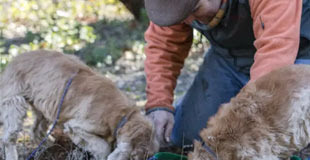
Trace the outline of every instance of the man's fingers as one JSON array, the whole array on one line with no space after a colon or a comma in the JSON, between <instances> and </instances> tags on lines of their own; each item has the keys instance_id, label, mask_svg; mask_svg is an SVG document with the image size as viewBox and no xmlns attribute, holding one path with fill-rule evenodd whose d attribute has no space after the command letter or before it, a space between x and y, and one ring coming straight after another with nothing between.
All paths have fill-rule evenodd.
<instances>
[{"instance_id":1,"label":"man's fingers","mask_svg":"<svg viewBox=\"0 0 310 160\"><path fill-rule=\"evenodd\" d=\"M164 136L163 138L164 132L164 124L165 126L164 122L155 121L156 130L156 134L160 141L163 142L164 140Z\"/></svg>"},{"instance_id":2,"label":"man's fingers","mask_svg":"<svg viewBox=\"0 0 310 160\"><path fill-rule=\"evenodd\" d=\"M155 111L149 114L148 117L152 120L155 127L157 137L160 142L161 145L165 145L170 142L170 137L174 123L174 117L172 113L166 111L158 110L159 111Z\"/></svg>"},{"instance_id":3,"label":"man's fingers","mask_svg":"<svg viewBox=\"0 0 310 160\"><path fill-rule=\"evenodd\" d=\"M174 123L174 120L172 120L168 122L165 129L165 136L164 134L165 138L165 141L168 143L170 143L170 138L172 131Z\"/></svg>"}]
</instances>

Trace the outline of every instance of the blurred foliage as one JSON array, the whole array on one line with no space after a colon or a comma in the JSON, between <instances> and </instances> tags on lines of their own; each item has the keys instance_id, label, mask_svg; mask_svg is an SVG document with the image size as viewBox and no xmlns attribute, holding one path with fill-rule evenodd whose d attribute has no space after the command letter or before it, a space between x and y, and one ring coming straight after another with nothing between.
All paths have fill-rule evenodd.
<instances>
[{"instance_id":1,"label":"blurred foliage","mask_svg":"<svg viewBox=\"0 0 310 160\"><path fill-rule=\"evenodd\" d=\"M143 49L145 44L143 35L148 25L148 19L144 10L141 12L141 20L138 22L134 21L132 16L124 6L124 5L117 0L0 0L0 72L4 68L7 63L15 56L23 52L38 49L51 49L60 51L71 54L75 54L81 57L88 65L99 66L113 65L118 58L126 51L130 51L139 54L143 54ZM201 38L200 33L194 31L194 49L201 48L201 44L206 41L205 38Z\"/></svg>"},{"instance_id":2,"label":"blurred foliage","mask_svg":"<svg viewBox=\"0 0 310 160\"><path fill-rule=\"evenodd\" d=\"M98 38L103 38L107 39L109 37L99 37L96 35L95 28L91 24L96 23L100 20L103 20L107 22L116 20L129 23L132 17L121 3L115 0L0 0L0 49L1 59L0 63L2 68L12 57L20 53L27 51L39 49L50 49L62 51L68 53L74 53L82 49L88 45L101 40ZM115 43L109 41L98 48L106 48L106 51L110 51L107 46ZM95 53L98 53L99 49L95 48ZM101 30L101 32L110 32ZM112 46L114 49L116 46ZM111 54L111 52L105 54Z\"/></svg>"},{"instance_id":3,"label":"blurred foliage","mask_svg":"<svg viewBox=\"0 0 310 160\"><path fill-rule=\"evenodd\" d=\"M88 46L80 50L77 54L89 64L92 65L112 65L116 60L122 56L125 51L130 51L136 54L144 54L144 47L145 43L144 38L144 32L146 29L148 24L148 20L144 10L142 18L143 17L142 21L138 22L134 21L123 21L115 20L109 21L105 20L101 20L96 23L90 25L95 29L95 34L99 40L94 43L89 44Z\"/></svg>"}]
</instances>

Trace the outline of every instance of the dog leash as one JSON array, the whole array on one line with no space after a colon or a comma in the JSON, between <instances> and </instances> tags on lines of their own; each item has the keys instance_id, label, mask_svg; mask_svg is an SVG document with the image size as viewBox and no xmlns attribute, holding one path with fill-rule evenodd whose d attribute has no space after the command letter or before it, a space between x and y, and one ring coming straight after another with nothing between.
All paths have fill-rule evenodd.
<instances>
[{"instance_id":1,"label":"dog leash","mask_svg":"<svg viewBox=\"0 0 310 160\"><path fill-rule=\"evenodd\" d=\"M116 128L115 129L113 134L115 138L117 135L117 131L125 125L125 124L128 120L127 115L125 115L125 117L124 115L119 123L118 123Z\"/></svg>"},{"instance_id":2,"label":"dog leash","mask_svg":"<svg viewBox=\"0 0 310 160\"><path fill-rule=\"evenodd\" d=\"M54 129L59 119L60 114L61 110L64 100L65 97L69 89L69 88L71 85L74 78L77 74L79 72L75 72L67 82L62 95L61 98L61 100L58 106L58 108L55 121L54 121L52 126L50 130L48 132L44 139L42 140L38 146L27 158L27 160L30 160L36 153L47 140L50 135Z\"/></svg>"},{"instance_id":3,"label":"dog leash","mask_svg":"<svg viewBox=\"0 0 310 160\"><path fill-rule=\"evenodd\" d=\"M116 127L113 132L113 136L116 137L117 135L118 130L124 126L128 121L128 120L132 115L133 113L134 115L135 111L131 111L133 112L130 112L123 116L119 122L118 123Z\"/></svg>"},{"instance_id":4,"label":"dog leash","mask_svg":"<svg viewBox=\"0 0 310 160\"><path fill-rule=\"evenodd\" d=\"M203 148L215 158L215 160L219 160L217 157L216 153L207 145L205 144L207 143L203 142L202 143Z\"/></svg>"}]
</instances>

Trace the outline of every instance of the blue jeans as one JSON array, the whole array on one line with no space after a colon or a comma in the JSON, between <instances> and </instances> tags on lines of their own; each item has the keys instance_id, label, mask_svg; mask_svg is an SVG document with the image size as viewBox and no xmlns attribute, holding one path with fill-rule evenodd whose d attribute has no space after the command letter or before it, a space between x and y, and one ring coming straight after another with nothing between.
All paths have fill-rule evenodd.
<instances>
[{"instance_id":1,"label":"blue jeans","mask_svg":"<svg viewBox=\"0 0 310 160\"><path fill-rule=\"evenodd\" d=\"M243 86L249 81L249 74L241 72L239 67L234 65L235 59L230 56L217 53L214 49L210 49L206 55L202 64L193 82L188 90L182 98L176 104L175 124L172 133L171 138L173 145L181 147L182 146L192 144L193 140L196 139L200 140L199 134L200 130L206 127L207 120L217 112L221 104L227 102L238 93ZM296 60L296 63L310 64L310 60Z\"/></svg>"}]
</instances>

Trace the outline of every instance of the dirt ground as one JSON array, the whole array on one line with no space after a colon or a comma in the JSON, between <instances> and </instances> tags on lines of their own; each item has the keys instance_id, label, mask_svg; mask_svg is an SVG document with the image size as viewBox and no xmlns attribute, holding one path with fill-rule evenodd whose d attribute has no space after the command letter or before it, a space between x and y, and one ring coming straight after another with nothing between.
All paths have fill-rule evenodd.
<instances>
[{"instance_id":1,"label":"dirt ground","mask_svg":"<svg viewBox=\"0 0 310 160\"><path fill-rule=\"evenodd\" d=\"M140 55L131 53L125 53L123 57L119 59L115 66L107 68L93 68L106 76L116 83L116 85L132 99L135 100L138 107L143 107L146 101L145 88L145 76L143 70L143 65L144 55ZM72 144L70 140L61 137L57 139L50 138L50 140L41 147L35 156L34 160L91 160L93 159L90 154ZM191 83L202 61L203 56L201 52L199 53L192 53L186 61L185 65L179 78L177 84L175 91L175 98L178 99L185 91ZM18 141L18 152L20 156L20 160L26 159L29 154L38 146L30 142L29 134L28 134L33 120L32 118L32 114L29 110L28 115L25 121L23 130L20 134ZM1 143L0 146L0 159L4 160L5 155ZM0 134L2 135L2 130L0 130Z\"/></svg>"}]
</instances>

